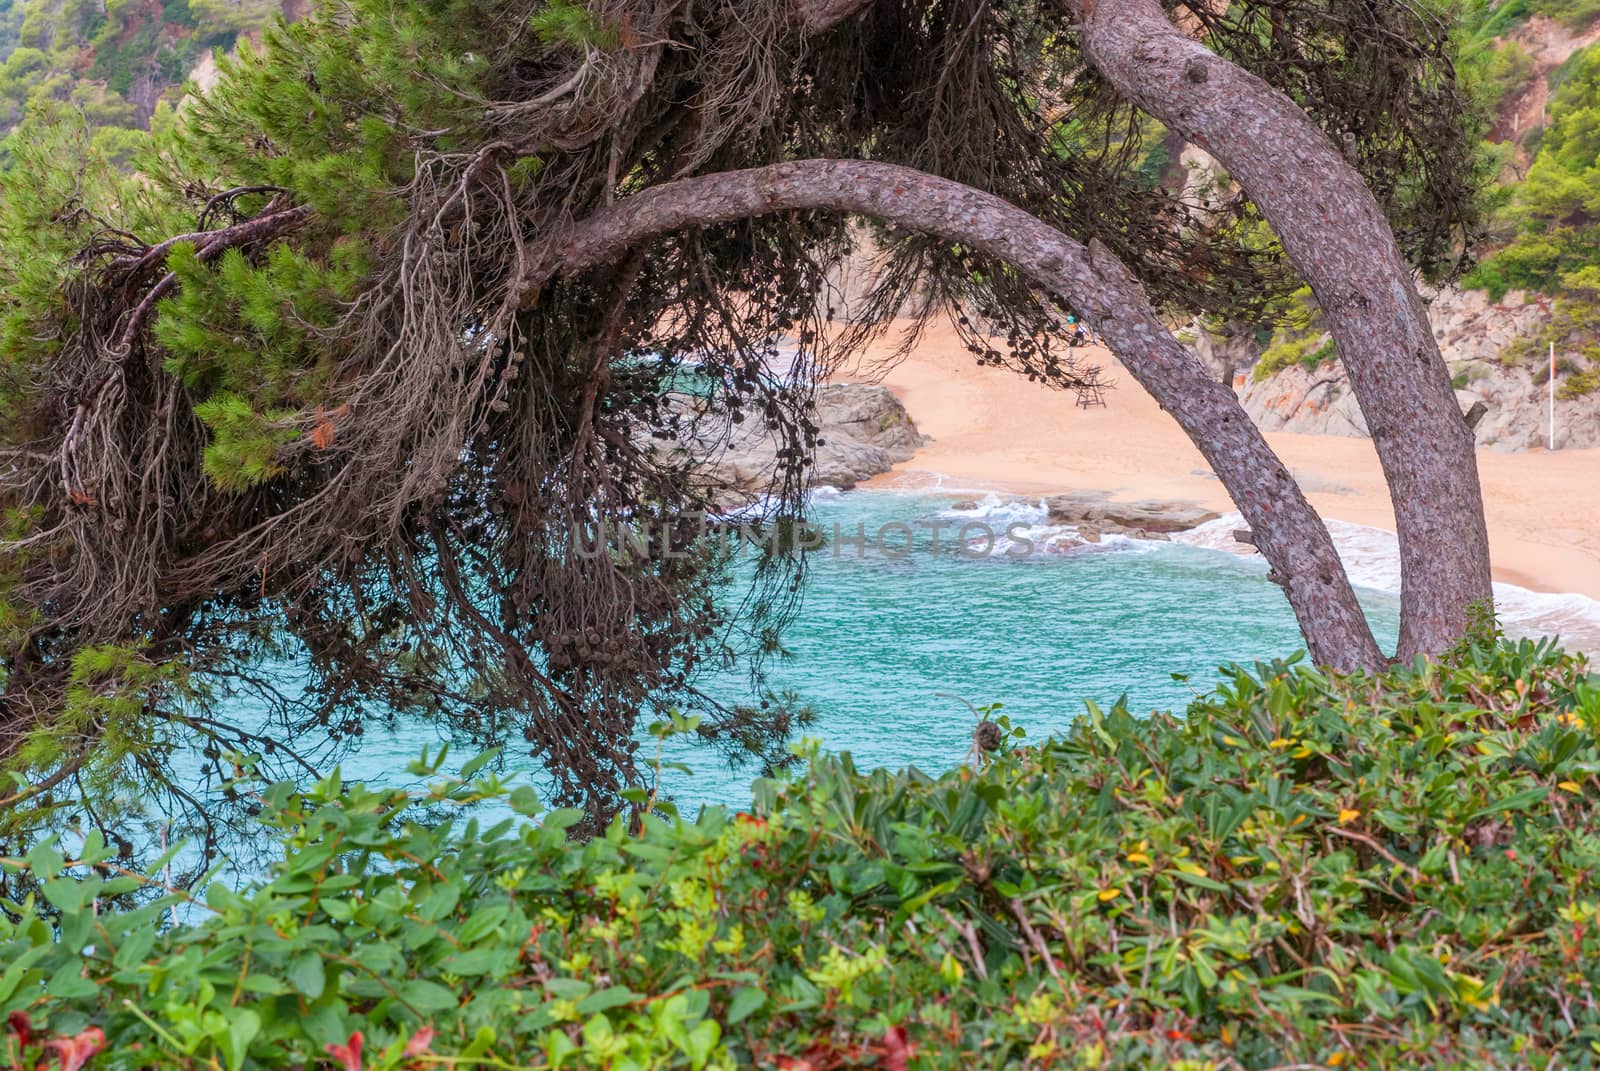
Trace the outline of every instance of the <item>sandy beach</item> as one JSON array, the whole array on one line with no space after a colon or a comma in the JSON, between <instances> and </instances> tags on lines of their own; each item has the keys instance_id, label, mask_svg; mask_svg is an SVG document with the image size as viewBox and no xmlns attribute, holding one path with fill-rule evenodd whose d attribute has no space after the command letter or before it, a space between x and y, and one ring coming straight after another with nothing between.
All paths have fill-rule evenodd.
<instances>
[{"instance_id":1,"label":"sandy beach","mask_svg":"<svg viewBox=\"0 0 1600 1071\"><path fill-rule=\"evenodd\" d=\"M1181 429L1105 350L1089 347L1074 351L1086 363L1099 363L1113 384L1104 407L1078 408L1074 395L1048 389L1006 370L978 366L947 325L934 324L912 355L882 374L873 363L892 350L894 338L884 340L854 369L835 378L882 381L901 399L922 432L934 438L915 458L871 482L880 487L1043 494L1075 490L1104 490L1120 498L1184 498L1224 512L1234 509L1227 494ZM1577 593L1600 600L1600 497L1594 493L1600 474L1600 450L1512 453L1481 449L1478 455L1496 580L1543 592ZM1374 449L1368 439L1272 433L1268 437L1323 517L1393 532L1392 514Z\"/></svg>"}]
</instances>

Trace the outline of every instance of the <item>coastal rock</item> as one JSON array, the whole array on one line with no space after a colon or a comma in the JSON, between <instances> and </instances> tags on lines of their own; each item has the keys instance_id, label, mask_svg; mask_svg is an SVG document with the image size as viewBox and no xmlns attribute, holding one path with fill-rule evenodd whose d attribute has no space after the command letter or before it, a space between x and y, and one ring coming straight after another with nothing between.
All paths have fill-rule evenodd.
<instances>
[{"instance_id":1,"label":"coastal rock","mask_svg":"<svg viewBox=\"0 0 1600 1071\"><path fill-rule=\"evenodd\" d=\"M1093 531L1096 543L1103 533L1117 533L1159 539L1172 532L1185 531L1218 518L1221 514L1189 501L1147 499L1126 501L1112 501L1104 492L1075 492L1044 498L1048 524L1074 525L1082 531Z\"/></svg>"},{"instance_id":2,"label":"coastal rock","mask_svg":"<svg viewBox=\"0 0 1600 1071\"><path fill-rule=\"evenodd\" d=\"M1341 365L1328 361L1313 370L1297 364L1280 370L1263 380L1249 379L1240 392L1240 400L1246 410L1263 430L1356 437L1368 437L1367 425Z\"/></svg>"},{"instance_id":3,"label":"coastal rock","mask_svg":"<svg viewBox=\"0 0 1600 1071\"><path fill-rule=\"evenodd\" d=\"M860 481L888 471L897 462L909 459L925 440L900 402L886 387L868 384L827 384L816 389L814 411L821 442L815 451L812 484L848 488ZM697 426L687 419L677 442L661 448L681 452L694 459L707 482L719 488L722 504L733 507L770 490L777 467L778 444L775 435L757 419L729 426L712 419ZM690 395L675 395L668 403L686 417L692 417L703 401Z\"/></svg>"},{"instance_id":4,"label":"coastal rock","mask_svg":"<svg viewBox=\"0 0 1600 1071\"><path fill-rule=\"evenodd\" d=\"M908 461L928 439L919 433L904 407L886 387L867 384L839 383L822 385L816 392L814 412L827 440L842 436L885 452L895 462Z\"/></svg>"}]
</instances>

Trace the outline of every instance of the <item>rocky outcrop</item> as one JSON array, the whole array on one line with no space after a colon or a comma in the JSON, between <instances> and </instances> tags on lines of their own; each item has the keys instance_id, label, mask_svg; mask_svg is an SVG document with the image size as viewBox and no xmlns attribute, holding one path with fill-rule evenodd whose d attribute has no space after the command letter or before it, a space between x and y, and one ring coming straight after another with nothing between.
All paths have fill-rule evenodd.
<instances>
[{"instance_id":1,"label":"rocky outcrop","mask_svg":"<svg viewBox=\"0 0 1600 1071\"><path fill-rule=\"evenodd\" d=\"M1549 440L1549 394L1543 361L1536 354L1507 363L1512 349L1540 330L1550 318L1550 302L1512 291L1501 302L1491 302L1484 292L1447 289L1432 298L1428 316L1455 381L1457 399L1464 414L1481 403L1485 410L1475 425L1476 442L1481 446L1506 450L1520 450L1546 446ZM1258 382L1251 379L1240 386L1241 403L1264 430L1366 437L1368 430L1341 365L1329 361L1312 370L1294 364ZM1600 447L1600 392L1576 398L1558 398L1555 404L1555 448Z\"/></svg>"},{"instance_id":2,"label":"rocky outcrop","mask_svg":"<svg viewBox=\"0 0 1600 1071\"><path fill-rule=\"evenodd\" d=\"M906 410L888 389L874 384L825 384L817 389L813 406L821 441L815 452L812 483L847 488L862 480L888 471L897 462L908 460L927 439L919 433ZM777 465L778 444L775 436L758 421L748 421L714 432L706 429L686 430L675 447L696 459L708 482L725 491L729 506L769 490ZM671 404L688 414L700 401L689 395L677 395Z\"/></svg>"},{"instance_id":3,"label":"rocky outcrop","mask_svg":"<svg viewBox=\"0 0 1600 1071\"><path fill-rule=\"evenodd\" d=\"M1337 362L1327 362L1312 370L1298 364L1291 365L1262 380L1248 378L1239 393L1245 409L1263 430L1362 437L1369 435L1366 423L1343 369Z\"/></svg>"},{"instance_id":4,"label":"rocky outcrop","mask_svg":"<svg viewBox=\"0 0 1600 1071\"><path fill-rule=\"evenodd\" d=\"M1523 88L1500 102L1489 137L1491 141L1515 144L1516 165L1526 166L1529 158L1529 136L1544 127L1547 105L1552 88L1552 77L1574 53L1600 40L1600 25L1592 24L1584 31L1577 31L1543 14L1534 14L1512 30L1502 43L1521 52L1528 64Z\"/></svg>"},{"instance_id":5,"label":"rocky outcrop","mask_svg":"<svg viewBox=\"0 0 1600 1071\"><path fill-rule=\"evenodd\" d=\"M819 452L819 456L839 439L855 442L883 452L893 462L908 461L928 439L920 433L904 407L888 388L869 384L835 383L822 385L817 391L815 399L816 418L828 442ZM886 467L873 473L887 471Z\"/></svg>"},{"instance_id":6,"label":"rocky outcrop","mask_svg":"<svg viewBox=\"0 0 1600 1071\"><path fill-rule=\"evenodd\" d=\"M1044 499L1048 524L1078 527L1081 533L1098 535L1106 533L1129 535L1138 538L1160 538L1173 532L1185 531L1218 518L1220 514L1190 501L1145 499L1113 502L1106 493L1089 491L1056 495Z\"/></svg>"},{"instance_id":7,"label":"rocky outcrop","mask_svg":"<svg viewBox=\"0 0 1600 1071\"><path fill-rule=\"evenodd\" d=\"M1451 287L1429 297L1429 320L1443 355L1453 369L1470 362L1497 361L1512 344L1537 330L1550 316L1551 306L1548 298L1530 297L1522 290L1509 291L1499 302L1492 302L1486 292L1478 290L1460 290Z\"/></svg>"}]
</instances>

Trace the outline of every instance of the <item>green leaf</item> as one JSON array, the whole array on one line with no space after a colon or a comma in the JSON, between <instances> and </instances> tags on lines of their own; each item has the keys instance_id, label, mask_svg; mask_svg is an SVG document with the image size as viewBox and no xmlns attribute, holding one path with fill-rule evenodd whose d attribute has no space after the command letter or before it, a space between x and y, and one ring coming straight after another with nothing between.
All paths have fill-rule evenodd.
<instances>
[{"instance_id":1,"label":"green leaf","mask_svg":"<svg viewBox=\"0 0 1600 1071\"><path fill-rule=\"evenodd\" d=\"M584 998L576 1006L578 1013L589 1015L632 1003L640 999L640 995L624 986L613 986L595 992Z\"/></svg>"},{"instance_id":2,"label":"green leaf","mask_svg":"<svg viewBox=\"0 0 1600 1071\"><path fill-rule=\"evenodd\" d=\"M697 1071L706 1065L721 1036L721 1027L716 1021L708 1019L702 1022L688 1033L684 1048L691 1061L691 1067Z\"/></svg>"},{"instance_id":3,"label":"green leaf","mask_svg":"<svg viewBox=\"0 0 1600 1071\"><path fill-rule=\"evenodd\" d=\"M51 996L66 1000L72 1000L93 997L98 993L98 987L94 982L82 976L82 964L75 958L59 967L46 985L46 992Z\"/></svg>"},{"instance_id":4,"label":"green leaf","mask_svg":"<svg viewBox=\"0 0 1600 1071\"><path fill-rule=\"evenodd\" d=\"M550 811L541 823L542 827L559 830L565 830L577 824L583 820L584 814L582 810L574 808L564 808Z\"/></svg>"},{"instance_id":5,"label":"green leaf","mask_svg":"<svg viewBox=\"0 0 1600 1071\"><path fill-rule=\"evenodd\" d=\"M452 974L464 977L471 977L496 972L498 968L509 967L514 962L515 950L493 945L468 950L449 958L445 963L445 969Z\"/></svg>"},{"instance_id":6,"label":"green leaf","mask_svg":"<svg viewBox=\"0 0 1600 1071\"><path fill-rule=\"evenodd\" d=\"M37 878L42 881L54 878L61 872L64 860L62 854L56 849L53 839L39 842L29 851L25 859L30 869Z\"/></svg>"},{"instance_id":7,"label":"green leaf","mask_svg":"<svg viewBox=\"0 0 1600 1071\"><path fill-rule=\"evenodd\" d=\"M456 993L442 985L428 980L416 979L405 983L399 987L398 991L402 999L418 1012L425 1015L457 1007L460 1002Z\"/></svg>"},{"instance_id":8,"label":"green leaf","mask_svg":"<svg viewBox=\"0 0 1600 1071\"><path fill-rule=\"evenodd\" d=\"M231 1009L227 1032L223 1040L223 1047L228 1071L242 1071L249 1046L261 1029L261 1019L255 1011L247 1009Z\"/></svg>"},{"instance_id":9,"label":"green leaf","mask_svg":"<svg viewBox=\"0 0 1600 1071\"><path fill-rule=\"evenodd\" d=\"M586 997L592 989L591 984L580 979L570 978L551 978L544 983L546 991L555 997L572 1000L578 1000Z\"/></svg>"},{"instance_id":10,"label":"green leaf","mask_svg":"<svg viewBox=\"0 0 1600 1071\"><path fill-rule=\"evenodd\" d=\"M516 813L525 817L532 817L538 814L542 808L542 804L535 790L528 786L523 785L513 789L508 798L508 804Z\"/></svg>"},{"instance_id":11,"label":"green leaf","mask_svg":"<svg viewBox=\"0 0 1600 1071\"><path fill-rule=\"evenodd\" d=\"M727 1019L728 1025L736 1025L763 1007L767 1001L767 995L763 990L752 986L741 986L735 990L729 1005Z\"/></svg>"},{"instance_id":12,"label":"green leaf","mask_svg":"<svg viewBox=\"0 0 1600 1071\"><path fill-rule=\"evenodd\" d=\"M1218 892L1231 892L1229 885L1207 876L1198 875L1175 869L1167 872L1174 877L1188 884Z\"/></svg>"},{"instance_id":13,"label":"green leaf","mask_svg":"<svg viewBox=\"0 0 1600 1071\"><path fill-rule=\"evenodd\" d=\"M476 911L462 927L459 933L459 940L464 944L473 944L487 937L496 930L509 914L509 908L504 904L493 904Z\"/></svg>"},{"instance_id":14,"label":"green leaf","mask_svg":"<svg viewBox=\"0 0 1600 1071\"><path fill-rule=\"evenodd\" d=\"M322 956L314 951L307 951L298 956L291 962L287 974L288 980L293 987L310 1001L315 1001L323 994L326 983L326 970Z\"/></svg>"},{"instance_id":15,"label":"green leaf","mask_svg":"<svg viewBox=\"0 0 1600 1071\"><path fill-rule=\"evenodd\" d=\"M500 754L501 748L491 748L474 757L462 766L459 773L461 779L468 780L490 763Z\"/></svg>"},{"instance_id":16,"label":"green leaf","mask_svg":"<svg viewBox=\"0 0 1600 1071\"><path fill-rule=\"evenodd\" d=\"M1477 819L1491 814L1516 810L1522 810L1544 799L1552 790L1548 787L1538 787L1508 796L1473 813L1470 819Z\"/></svg>"}]
</instances>

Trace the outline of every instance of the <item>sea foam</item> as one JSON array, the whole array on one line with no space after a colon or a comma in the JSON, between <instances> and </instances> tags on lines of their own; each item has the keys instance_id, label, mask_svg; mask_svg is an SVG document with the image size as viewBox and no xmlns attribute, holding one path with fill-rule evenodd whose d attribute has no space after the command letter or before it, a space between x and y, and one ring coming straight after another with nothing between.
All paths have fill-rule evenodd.
<instances>
[{"instance_id":1,"label":"sea foam","mask_svg":"<svg viewBox=\"0 0 1600 1071\"><path fill-rule=\"evenodd\" d=\"M1600 601L1579 594L1538 592L1515 585L1497 582L1493 586L1496 608L1502 626L1513 637L1559 636L1568 648L1600 655ZM1334 520L1325 522L1353 585L1397 597L1400 589L1400 568L1397 535L1381 529ZM1173 534L1172 541L1238 555L1253 555L1257 552L1233 538L1234 531L1248 527L1237 511L1186 532Z\"/></svg>"}]
</instances>

